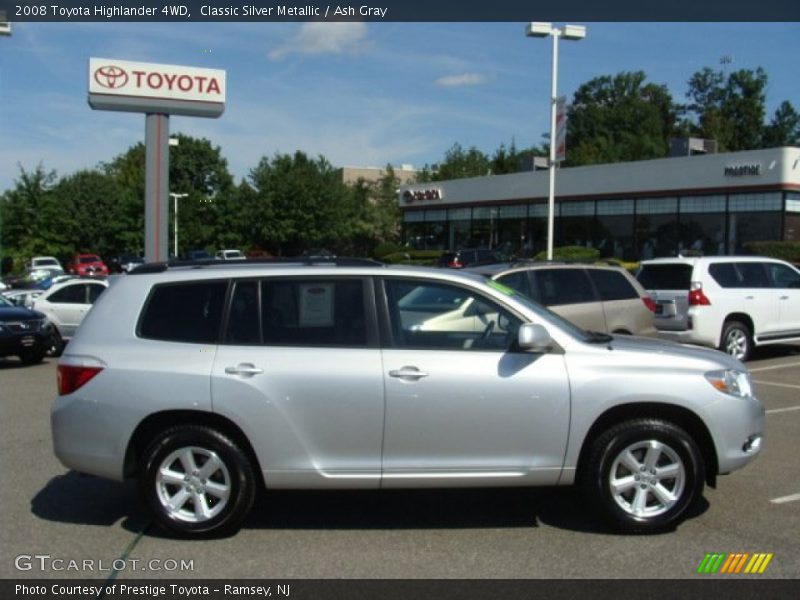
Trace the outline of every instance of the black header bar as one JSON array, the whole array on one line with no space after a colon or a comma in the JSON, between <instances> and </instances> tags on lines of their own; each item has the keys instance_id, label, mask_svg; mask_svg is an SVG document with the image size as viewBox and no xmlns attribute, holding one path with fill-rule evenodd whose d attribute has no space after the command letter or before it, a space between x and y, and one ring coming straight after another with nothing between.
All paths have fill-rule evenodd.
<instances>
[{"instance_id":1,"label":"black header bar","mask_svg":"<svg viewBox=\"0 0 800 600\"><path fill-rule=\"evenodd\" d=\"M554 1L526 0L362 0L356 2L337 2L310 0L287 3L279 0L168 0L0 0L0 11L4 11L9 22L129 22L133 21L216 22L362 21L375 22L495 22L560 21L597 22L695 22L699 21L742 22L800 21L800 2L785 0L561 0Z\"/></svg>"}]
</instances>

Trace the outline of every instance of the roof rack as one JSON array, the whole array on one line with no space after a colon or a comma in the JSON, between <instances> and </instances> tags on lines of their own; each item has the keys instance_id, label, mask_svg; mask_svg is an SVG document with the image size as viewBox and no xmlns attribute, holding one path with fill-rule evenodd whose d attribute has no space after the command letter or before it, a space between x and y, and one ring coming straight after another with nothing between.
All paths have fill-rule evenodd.
<instances>
[{"instance_id":1,"label":"roof rack","mask_svg":"<svg viewBox=\"0 0 800 600\"><path fill-rule=\"evenodd\" d=\"M164 262L145 263L131 270L128 274L148 274L165 272L169 269L180 267L189 268L222 267L228 268L254 264L271 265L286 265L309 266L321 265L342 266L386 266L385 263L371 259L361 258L326 256L299 256L301 257L259 258L249 258L245 260L229 261L216 259L182 260L172 260Z\"/></svg>"}]
</instances>

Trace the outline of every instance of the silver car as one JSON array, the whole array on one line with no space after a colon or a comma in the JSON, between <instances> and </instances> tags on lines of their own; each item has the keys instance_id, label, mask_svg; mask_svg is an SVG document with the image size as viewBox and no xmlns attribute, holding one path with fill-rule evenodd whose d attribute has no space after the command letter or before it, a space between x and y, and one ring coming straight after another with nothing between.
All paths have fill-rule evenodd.
<instances>
[{"instance_id":1,"label":"silver car","mask_svg":"<svg viewBox=\"0 0 800 600\"><path fill-rule=\"evenodd\" d=\"M222 535L236 531L251 508L256 489L359 489L428 487L580 485L592 505L622 531L651 532L675 527L716 477L743 467L759 454L764 426L764 406L754 397L749 375L740 362L720 352L647 339L588 333L498 282L450 270L398 267L333 259L324 264L215 263L193 268L149 264L111 286L97 301L59 362L59 394L51 411L55 453L66 467L116 480L138 477L143 501L164 529L186 536Z\"/></svg>"}]
</instances>

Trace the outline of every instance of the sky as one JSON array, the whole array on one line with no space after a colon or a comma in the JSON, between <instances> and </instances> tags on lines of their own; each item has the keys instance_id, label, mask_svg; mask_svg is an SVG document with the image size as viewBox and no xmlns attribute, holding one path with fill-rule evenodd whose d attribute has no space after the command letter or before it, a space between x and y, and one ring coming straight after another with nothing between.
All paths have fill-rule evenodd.
<instances>
[{"instance_id":1,"label":"sky","mask_svg":"<svg viewBox=\"0 0 800 600\"><path fill-rule=\"evenodd\" d=\"M22 168L31 171L39 165L62 176L109 161L144 139L144 115L92 110L87 103L88 58L94 57L224 69L227 73L227 100L224 114L218 119L171 117L170 131L207 139L220 148L236 180L246 178L262 157L300 150L312 156L322 155L335 166L377 166L410 164L417 168L440 161L455 142L491 154L502 144L524 147L539 143L549 128L550 40L524 37L525 23L194 23L12 23L12 37L0 37L0 193L13 186ZM642 69L653 83L666 85L676 101L684 101L690 75L704 67L734 69L763 67L768 75L767 102L768 116L786 99L800 111L800 80L796 64L800 42L800 23L576 23L587 26L586 39L559 43L559 93L570 97L580 85L598 76Z\"/></svg>"}]
</instances>

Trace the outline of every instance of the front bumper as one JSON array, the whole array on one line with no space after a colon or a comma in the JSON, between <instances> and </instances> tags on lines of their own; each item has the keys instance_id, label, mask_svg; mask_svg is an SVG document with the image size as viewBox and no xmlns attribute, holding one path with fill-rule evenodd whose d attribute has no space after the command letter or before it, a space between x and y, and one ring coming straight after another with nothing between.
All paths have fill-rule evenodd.
<instances>
[{"instance_id":1,"label":"front bumper","mask_svg":"<svg viewBox=\"0 0 800 600\"><path fill-rule=\"evenodd\" d=\"M719 474L726 474L743 467L756 458L762 450L764 438L765 408L755 396L741 398L725 396L704 410L705 423L713 424L711 433L716 447Z\"/></svg>"}]
</instances>

